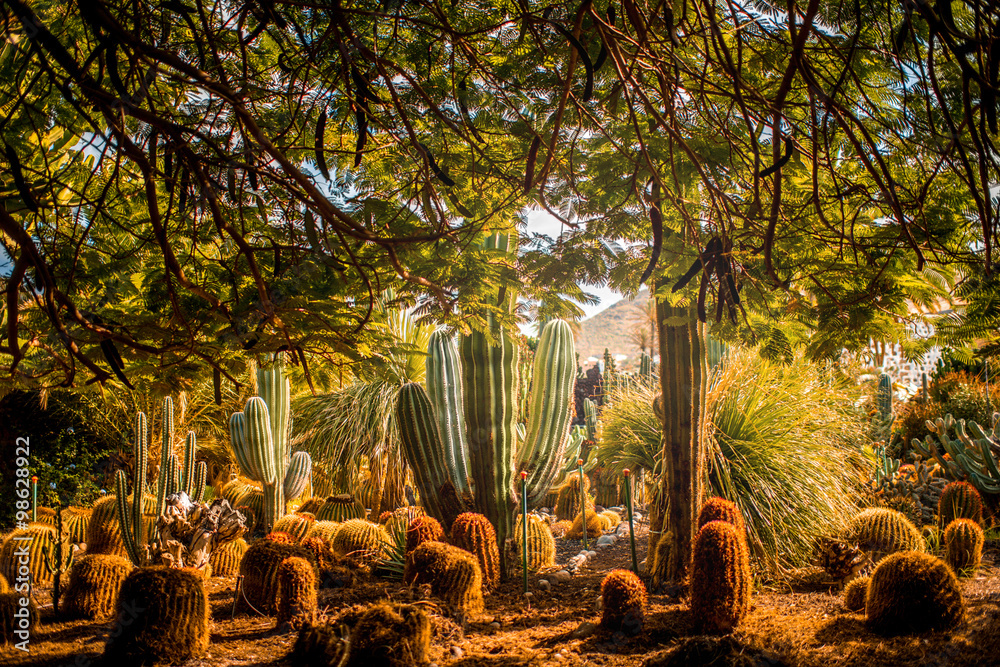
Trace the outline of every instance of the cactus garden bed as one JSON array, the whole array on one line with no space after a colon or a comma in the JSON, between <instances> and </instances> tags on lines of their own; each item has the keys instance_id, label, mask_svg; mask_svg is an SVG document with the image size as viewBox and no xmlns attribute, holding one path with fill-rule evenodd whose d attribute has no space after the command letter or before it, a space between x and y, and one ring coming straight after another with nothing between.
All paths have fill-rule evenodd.
<instances>
[{"instance_id":1,"label":"cactus garden bed","mask_svg":"<svg viewBox=\"0 0 1000 667\"><path fill-rule=\"evenodd\" d=\"M363 577L346 588L320 590L319 607L331 618L350 618L365 604L378 601L415 602L430 612L432 627L430 660L440 666L577 665L674 665L723 664L758 665L862 665L868 667L910 664L981 665L1000 655L1000 544L988 543L980 574L960 583L967 606L967 621L951 633L935 632L888 638L866 631L863 615L846 612L839 596L821 585L807 585L806 580L756 585L749 614L732 635L717 638L692 635L687 600L656 592L650 595L645 627L637 637L594 631L586 624L599 622L598 600L602 578L612 569L629 566L628 540L619 540L614 546L600 548L569 581L559 581L551 574L531 575L532 600L522 597L520 579L503 583L496 592L486 598L486 613L465 620L465 626L445 615L421 587L410 589L399 582ZM275 617L243 612L231 613L235 578L212 578L207 585L212 616L209 655L188 665L292 665L289 658L297 633L275 631ZM8 648L0 649L0 665L98 665L113 622L53 621L51 608L42 608L42 624L33 634L30 655ZM565 563L581 550L579 541L557 540L557 562ZM647 538L640 528L636 545L644 552ZM551 581L546 591L538 582L543 578ZM48 602L48 591L42 590L38 599Z\"/></svg>"}]
</instances>

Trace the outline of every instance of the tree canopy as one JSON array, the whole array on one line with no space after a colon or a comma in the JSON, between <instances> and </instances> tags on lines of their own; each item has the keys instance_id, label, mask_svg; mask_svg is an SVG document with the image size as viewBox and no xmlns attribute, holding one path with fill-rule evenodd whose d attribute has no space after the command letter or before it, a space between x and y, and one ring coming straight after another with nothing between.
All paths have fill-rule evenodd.
<instances>
[{"instance_id":1,"label":"tree canopy","mask_svg":"<svg viewBox=\"0 0 1000 667\"><path fill-rule=\"evenodd\" d=\"M603 0L582 2L381 0L203 2L0 0L5 38L0 57L0 240L7 257L0 352L13 386L42 387L154 375L236 377L241 354L287 349L306 368L310 360L355 360L376 354L385 340L379 304L387 287L422 317L462 328L481 325L487 312L512 325L490 296L505 285L544 305L548 316L575 312L569 298L587 300L586 285L609 284L629 294L652 277L693 301L721 329L768 335L780 321L810 332L809 349L818 356L865 344L871 335L901 337L909 301L940 295L951 266L992 277L996 237L996 99L1000 62L995 12L985 0L928 3ZM516 229L532 205L560 218L565 232L556 239L533 238L522 228L521 253L512 260L480 246L485 231Z\"/></svg>"}]
</instances>

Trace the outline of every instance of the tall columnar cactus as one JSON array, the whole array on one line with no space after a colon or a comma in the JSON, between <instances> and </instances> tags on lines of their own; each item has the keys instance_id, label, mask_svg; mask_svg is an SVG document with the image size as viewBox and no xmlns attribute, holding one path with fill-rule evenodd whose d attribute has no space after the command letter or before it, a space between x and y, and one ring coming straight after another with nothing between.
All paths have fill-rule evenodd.
<instances>
[{"instance_id":1,"label":"tall columnar cactus","mask_svg":"<svg viewBox=\"0 0 1000 667\"><path fill-rule=\"evenodd\" d=\"M994 494L1000 493L1000 466L997 461L1000 456L1000 412L992 415L992 429L987 432L974 421L956 420L949 414L935 420L926 422L927 429L937 436L937 443L932 435L926 436L923 443L918 439L913 439L912 444L916 452L926 458L933 457L941 467L954 479L962 480L966 479L982 492ZM951 439L947 432L955 428L956 439ZM943 457L950 454L950 460ZM971 433L966 433L966 425Z\"/></svg>"},{"instance_id":2,"label":"tall columnar cactus","mask_svg":"<svg viewBox=\"0 0 1000 667\"><path fill-rule=\"evenodd\" d=\"M975 487L967 482L961 481L957 481L947 484L941 494L938 504L938 528L943 531L953 520L960 518L970 519L978 524L982 524L982 499Z\"/></svg>"},{"instance_id":3,"label":"tall columnar cactus","mask_svg":"<svg viewBox=\"0 0 1000 667\"><path fill-rule=\"evenodd\" d=\"M640 357L639 374L640 377L647 380L652 377L652 358L644 352L642 352Z\"/></svg>"},{"instance_id":4,"label":"tall columnar cactus","mask_svg":"<svg viewBox=\"0 0 1000 667\"><path fill-rule=\"evenodd\" d=\"M591 443L596 442L597 435L598 413L597 405L590 398L584 398L583 402L586 433L586 440L589 440Z\"/></svg>"},{"instance_id":5,"label":"tall columnar cactus","mask_svg":"<svg viewBox=\"0 0 1000 667\"><path fill-rule=\"evenodd\" d=\"M64 532L63 517L63 509L60 505L56 511L56 534L50 541L44 553L44 564L46 571L53 576L53 585L52 596L54 612L57 617L59 616L59 601L61 590L62 576L72 568L74 560L74 553L68 537Z\"/></svg>"},{"instance_id":6,"label":"tall columnar cactus","mask_svg":"<svg viewBox=\"0 0 1000 667\"><path fill-rule=\"evenodd\" d=\"M291 428L290 387L284 368L283 358L279 357L271 368L257 370L258 396L249 399L243 412L233 414L230 419L230 433L232 448L242 473L246 476L262 484L264 493L263 525L267 531L285 513L287 502L302 492L311 468L311 460L306 452L299 452L291 456L289 439Z\"/></svg>"},{"instance_id":7,"label":"tall columnar cactus","mask_svg":"<svg viewBox=\"0 0 1000 667\"><path fill-rule=\"evenodd\" d=\"M438 429L441 449L434 454L437 459L442 457L450 481L460 496L471 494L468 466L468 448L466 442L466 429L461 366L453 338L442 329L431 334L426 362L426 380L428 397L433 410L433 417Z\"/></svg>"},{"instance_id":8,"label":"tall columnar cactus","mask_svg":"<svg viewBox=\"0 0 1000 667\"><path fill-rule=\"evenodd\" d=\"M569 436L574 400L575 368L575 350L573 334L569 324L562 320L556 319L549 322L544 328L535 354L527 434L517 454L518 470L528 471L528 504L535 505L544 497L560 470L561 460Z\"/></svg>"},{"instance_id":9,"label":"tall columnar cactus","mask_svg":"<svg viewBox=\"0 0 1000 667\"><path fill-rule=\"evenodd\" d=\"M143 494L146 487L147 435L146 415L138 411L134 427L135 462L133 473L133 500L131 508L128 507L128 494L126 473L119 469L116 474L116 494L118 505L118 519L121 529L121 534L129 559L137 566L145 566L149 557L146 540L146 533L143 520ZM165 473L171 470L172 466L160 471L161 488L157 497L157 506L162 510L163 499L169 494L169 480L164 480Z\"/></svg>"},{"instance_id":10,"label":"tall columnar cactus","mask_svg":"<svg viewBox=\"0 0 1000 667\"><path fill-rule=\"evenodd\" d=\"M881 373L879 379L876 392L876 397L877 419L879 423L891 423L893 414L892 393L892 377L886 373Z\"/></svg>"}]
</instances>

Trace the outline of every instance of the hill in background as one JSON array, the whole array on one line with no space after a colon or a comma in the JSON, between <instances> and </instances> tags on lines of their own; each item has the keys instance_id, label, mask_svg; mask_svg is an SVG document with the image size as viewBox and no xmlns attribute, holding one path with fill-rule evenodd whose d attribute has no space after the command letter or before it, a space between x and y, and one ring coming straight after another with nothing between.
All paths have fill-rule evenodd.
<instances>
[{"instance_id":1,"label":"hill in background","mask_svg":"<svg viewBox=\"0 0 1000 667\"><path fill-rule=\"evenodd\" d=\"M635 331L643 327L648 333L650 325L646 316L646 305L649 300L648 292L644 287L634 299L623 299L580 323L580 327L575 336L576 349L579 354L580 362L584 370L593 364L586 361L590 356L602 360L605 347L614 355L627 355L628 359L623 363L616 364L620 368L629 368L637 365L640 352L637 342L633 340Z\"/></svg>"}]
</instances>

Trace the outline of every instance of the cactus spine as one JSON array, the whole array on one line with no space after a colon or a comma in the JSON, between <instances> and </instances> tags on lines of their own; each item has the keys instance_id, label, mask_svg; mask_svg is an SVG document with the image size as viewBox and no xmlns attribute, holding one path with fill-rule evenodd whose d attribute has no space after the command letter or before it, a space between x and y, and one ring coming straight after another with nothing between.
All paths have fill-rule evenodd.
<instances>
[{"instance_id":1,"label":"cactus spine","mask_svg":"<svg viewBox=\"0 0 1000 667\"><path fill-rule=\"evenodd\" d=\"M59 616L59 601L61 590L62 575L68 572L73 565L74 555L72 548L69 544L68 538L64 537L63 522L63 509L60 505L56 510L56 532L44 554L43 562L47 572L53 576L53 587L52 596L54 612L57 617ZM69 553L64 555L64 549L69 549Z\"/></svg>"},{"instance_id":2,"label":"cactus spine","mask_svg":"<svg viewBox=\"0 0 1000 667\"><path fill-rule=\"evenodd\" d=\"M981 562L983 548L985 540L983 531L979 524L969 519L963 518L958 518L949 523L944 533L945 549L945 560L958 576L971 576L978 568Z\"/></svg>"},{"instance_id":3,"label":"cactus spine","mask_svg":"<svg viewBox=\"0 0 1000 667\"><path fill-rule=\"evenodd\" d=\"M118 505L118 520L120 524L122 540L129 558L138 567L146 564L148 556L143 519L143 497L146 481L147 441L147 425L145 413L137 412L134 429L135 463L133 473L133 503L130 511L127 500L128 491L125 472L119 469L116 474L116 494ZM165 471L161 469L157 505L161 510L168 491ZM166 401L165 399L164 431L167 430ZM172 409L170 415L170 428L172 432Z\"/></svg>"},{"instance_id":4,"label":"cactus spine","mask_svg":"<svg viewBox=\"0 0 1000 667\"><path fill-rule=\"evenodd\" d=\"M288 501L302 492L311 469L311 460L306 452L297 452L294 458L289 453L289 436L291 428L290 385L285 373L283 358L279 356L271 368L257 370L258 396L249 399L242 413L234 413L230 419L230 435L233 452L244 475L262 484L264 495L263 519L261 523L267 531L284 515Z\"/></svg>"}]
</instances>

